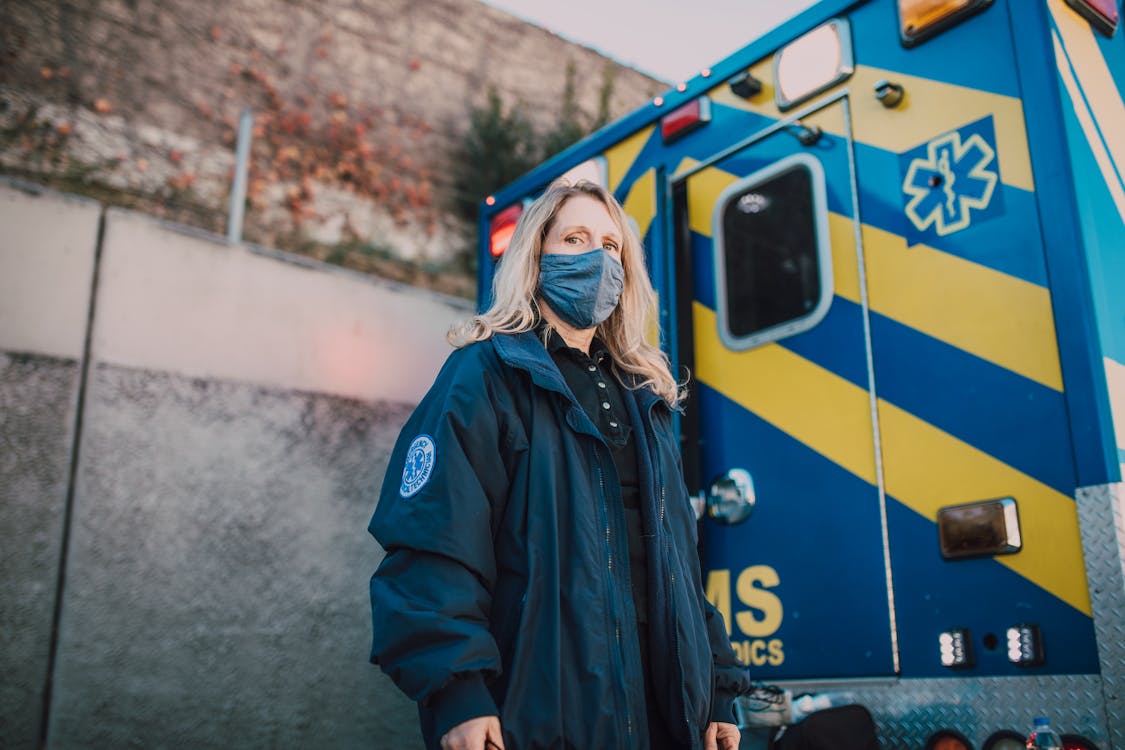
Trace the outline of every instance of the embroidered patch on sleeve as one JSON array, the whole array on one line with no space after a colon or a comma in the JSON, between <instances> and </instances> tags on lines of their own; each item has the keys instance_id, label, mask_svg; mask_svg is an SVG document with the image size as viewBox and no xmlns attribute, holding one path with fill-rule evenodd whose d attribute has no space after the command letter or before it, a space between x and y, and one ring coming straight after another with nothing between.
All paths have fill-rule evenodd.
<instances>
[{"instance_id":1,"label":"embroidered patch on sleeve","mask_svg":"<svg viewBox=\"0 0 1125 750\"><path fill-rule=\"evenodd\" d=\"M430 436L423 434L414 439L407 451L400 489L400 496L407 499L420 491L430 478L432 474L436 460L436 445Z\"/></svg>"}]
</instances>

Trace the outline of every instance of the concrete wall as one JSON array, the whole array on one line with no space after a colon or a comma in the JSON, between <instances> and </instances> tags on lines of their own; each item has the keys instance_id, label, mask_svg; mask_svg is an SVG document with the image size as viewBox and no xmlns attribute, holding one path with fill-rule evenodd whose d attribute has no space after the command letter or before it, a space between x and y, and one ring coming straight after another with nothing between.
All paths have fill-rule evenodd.
<instances>
[{"instance_id":1,"label":"concrete wall","mask_svg":"<svg viewBox=\"0 0 1125 750\"><path fill-rule=\"evenodd\" d=\"M0 675L0 747L35 747L42 716L43 691L47 674L71 463L82 357L89 305L100 209L95 203L55 197L48 201L0 186Z\"/></svg>"},{"instance_id":2,"label":"concrete wall","mask_svg":"<svg viewBox=\"0 0 1125 750\"><path fill-rule=\"evenodd\" d=\"M49 747L420 747L414 708L366 658L370 635L366 583L381 553L365 530L397 431L448 353L443 331L470 312L466 304L264 251L235 247L127 212L107 211L96 265L99 207L50 194L32 195L0 185L0 544L4 560L0 589L3 686L0 690L0 747L38 747L60 560L64 560L57 642L46 723Z\"/></svg>"}]
</instances>

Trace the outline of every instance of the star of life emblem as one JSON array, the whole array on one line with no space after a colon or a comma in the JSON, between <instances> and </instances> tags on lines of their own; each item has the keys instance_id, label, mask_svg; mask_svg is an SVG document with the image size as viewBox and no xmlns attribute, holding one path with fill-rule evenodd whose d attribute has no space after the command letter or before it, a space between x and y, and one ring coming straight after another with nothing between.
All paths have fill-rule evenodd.
<instances>
[{"instance_id":1,"label":"star of life emblem","mask_svg":"<svg viewBox=\"0 0 1125 750\"><path fill-rule=\"evenodd\" d=\"M432 437L423 434L414 439L407 450L400 489L400 496L405 499L413 496L426 484L432 475L436 459L436 447Z\"/></svg>"},{"instance_id":2,"label":"star of life emblem","mask_svg":"<svg viewBox=\"0 0 1125 750\"><path fill-rule=\"evenodd\" d=\"M917 230L924 231L932 227L938 235L945 236L968 227L972 221L972 210L983 210L988 207L999 179L995 150L980 133L973 133L963 140L961 131L954 131L929 142L924 155L911 161L902 185L903 191L910 197L905 208L906 215Z\"/></svg>"}]
</instances>

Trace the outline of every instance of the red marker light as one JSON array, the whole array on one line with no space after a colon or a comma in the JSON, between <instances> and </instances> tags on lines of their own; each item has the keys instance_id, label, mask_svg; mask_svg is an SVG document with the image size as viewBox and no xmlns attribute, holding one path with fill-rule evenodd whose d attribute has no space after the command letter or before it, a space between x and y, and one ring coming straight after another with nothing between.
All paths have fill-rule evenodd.
<instances>
[{"instance_id":1,"label":"red marker light","mask_svg":"<svg viewBox=\"0 0 1125 750\"><path fill-rule=\"evenodd\" d=\"M710 100L706 97L700 97L681 106L661 119L661 131L664 144L675 141L709 122L711 118Z\"/></svg>"},{"instance_id":2,"label":"red marker light","mask_svg":"<svg viewBox=\"0 0 1125 750\"><path fill-rule=\"evenodd\" d=\"M497 260L507 250L523 208L522 203L517 203L504 209L490 219L490 255Z\"/></svg>"}]
</instances>

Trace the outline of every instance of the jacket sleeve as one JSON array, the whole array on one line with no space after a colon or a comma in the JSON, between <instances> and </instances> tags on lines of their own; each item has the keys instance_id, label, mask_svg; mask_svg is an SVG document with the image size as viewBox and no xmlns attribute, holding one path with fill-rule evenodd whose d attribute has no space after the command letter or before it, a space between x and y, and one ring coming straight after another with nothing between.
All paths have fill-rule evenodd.
<instances>
[{"instance_id":1,"label":"jacket sleeve","mask_svg":"<svg viewBox=\"0 0 1125 750\"><path fill-rule=\"evenodd\" d=\"M738 660L730 643L723 617L710 602L704 601L706 622L715 666L715 687L712 702L711 722L738 723L733 709L736 698L750 690L750 681L747 671L747 667Z\"/></svg>"},{"instance_id":2,"label":"jacket sleeve","mask_svg":"<svg viewBox=\"0 0 1125 750\"><path fill-rule=\"evenodd\" d=\"M489 627L496 568L492 542L496 519L502 514L508 491L508 477L501 449L503 430L497 406L500 401L476 358L464 357L462 349L452 355L434 385L405 426L391 456L378 505L368 529L387 553L370 581L373 628L372 662L380 665L404 693L432 711L437 739L462 720L499 713L486 683L500 672L501 658Z\"/></svg>"},{"instance_id":3,"label":"jacket sleeve","mask_svg":"<svg viewBox=\"0 0 1125 750\"><path fill-rule=\"evenodd\" d=\"M704 609L708 637L714 662L715 682L710 720L714 722L737 723L734 707L737 697L750 692L751 686L747 665L739 661L731 645L725 621L722 616L706 597L702 588L702 570L697 570L700 581L700 595ZM677 452L677 468L684 498L688 498L688 491L683 480L682 456ZM698 546L697 528L693 527L693 542Z\"/></svg>"}]
</instances>

